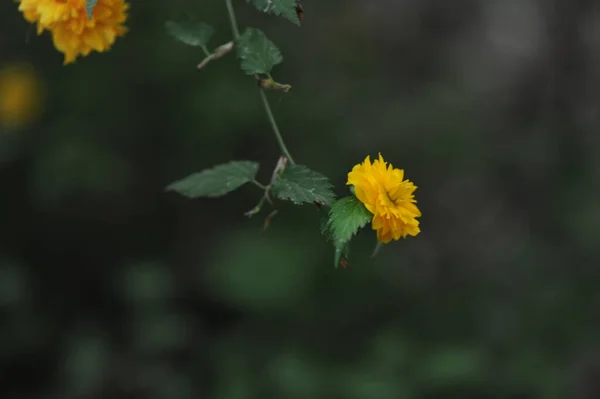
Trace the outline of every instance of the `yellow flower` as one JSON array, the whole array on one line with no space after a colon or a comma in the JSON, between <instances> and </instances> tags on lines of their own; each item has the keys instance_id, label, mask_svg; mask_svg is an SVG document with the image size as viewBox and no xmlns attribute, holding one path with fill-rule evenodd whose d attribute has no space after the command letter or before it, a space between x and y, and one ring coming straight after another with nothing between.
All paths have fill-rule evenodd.
<instances>
[{"instance_id":1,"label":"yellow flower","mask_svg":"<svg viewBox=\"0 0 600 399\"><path fill-rule=\"evenodd\" d=\"M78 56L86 56L92 51L102 52L108 50L115 41L116 37L122 36L126 33L126 29L123 25L127 18L128 4L123 0L98 0L90 21L86 13L86 0L20 0L19 10L23 13L26 20L32 23L37 23L37 31L39 35L45 30L49 30L52 34L54 46L65 55L64 64L68 64L74 62Z\"/></svg>"},{"instance_id":2,"label":"yellow flower","mask_svg":"<svg viewBox=\"0 0 600 399\"><path fill-rule=\"evenodd\" d=\"M404 179L404 171L400 169L394 169L391 163L388 168L380 153L379 158L372 163L368 155L363 163L356 165L348 175L347 185L353 185L355 195L373 215L372 228L377 231L377 239L383 243L389 243L392 239L397 240L408 235L415 236L420 232L419 223L416 219L421 213L415 204L416 202L413 194L417 187L411 182Z\"/></svg>"},{"instance_id":3,"label":"yellow flower","mask_svg":"<svg viewBox=\"0 0 600 399\"><path fill-rule=\"evenodd\" d=\"M41 81L31 66L24 64L12 63L0 69L0 128L20 128L25 126L32 122L38 115L41 107L43 92Z\"/></svg>"}]
</instances>

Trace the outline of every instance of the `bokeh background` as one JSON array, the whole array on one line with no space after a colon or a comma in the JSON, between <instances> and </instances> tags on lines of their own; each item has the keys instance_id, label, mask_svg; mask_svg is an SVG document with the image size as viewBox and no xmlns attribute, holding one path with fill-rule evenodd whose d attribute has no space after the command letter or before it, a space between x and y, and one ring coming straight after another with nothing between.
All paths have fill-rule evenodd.
<instances>
[{"instance_id":1,"label":"bokeh background","mask_svg":"<svg viewBox=\"0 0 600 399\"><path fill-rule=\"evenodd\" d=\"M305 22L301 30L283 19L264 16L241 0L235 1L240 25L261 27L280 48L286 60L273 71L275 79L294 86L289 93L268 93L294 158L330 177L339 196L347 194L346 175L353 165L380 152L420 187L416 193L423 215L421 235L385 246L374 260L370 258L375 236L367 229L353 242L349 269L333 269L333 250L318 233L325 210L277 203L278 214L265 232L261 230L269 209L250 220L243 216L261 197L255 187L245 187L223 199L189 200L163 190L168 183L230 158L260 161L260 180L267 181L279 155L252 79L243 75L233 54L197 72L202 52L174 41L164 33L164 21L190 13L215 26L214 47L231 39L224 1L132 1L128 32L108 53L91 55L65 68L47 33L38 37L9 0L0 3L0 305L0 396L6 399L41 398L245 399L250 398L450 399L491 398L600 398L600 132L600 7L592 0L454 0L304 1Z\"/></svg>"}]
</instances>

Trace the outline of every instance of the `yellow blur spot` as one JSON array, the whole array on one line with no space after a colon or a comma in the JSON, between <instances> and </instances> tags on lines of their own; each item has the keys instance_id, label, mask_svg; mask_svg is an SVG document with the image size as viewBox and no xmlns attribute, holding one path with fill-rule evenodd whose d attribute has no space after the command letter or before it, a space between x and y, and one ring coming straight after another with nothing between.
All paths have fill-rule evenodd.
<instances>
[{"instance_id":1,"label":"yellow blur spot","mask_svg":"<svg viewBox=\"0 0 600 399\"><path fill-rule=\"evenodd\" d=\"M37 119L41 112L43 96L42 84L34 68L27 64L11 63L0 67L0 128L13 129L18 129L23 128L29 125Z\"/></svg>"}]
</instances>

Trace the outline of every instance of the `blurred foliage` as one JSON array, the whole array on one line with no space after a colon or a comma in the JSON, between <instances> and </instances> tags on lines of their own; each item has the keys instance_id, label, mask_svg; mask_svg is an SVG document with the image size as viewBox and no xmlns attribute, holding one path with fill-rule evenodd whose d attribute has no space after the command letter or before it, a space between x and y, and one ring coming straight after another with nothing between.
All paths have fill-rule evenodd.
<instances>
[{"instance_id":1,"label":"blurred foliage","mask_svg":"<svg viewBox=\"0 0 600 399\"><path fill-rule=\"evenodd\" d=\"M0 70L0 128L3 133L7 134L12 130L20 129L25 127L32 123L39 115L44 96L42 84L35 70L29 64L13 63L9 63Z\"/></svg>"},{"instance_id":2,"label":"blurred foliage","mask_svg":"<svg viewBox=\"0 0 600 399\"><path fill-rule=\"evenodd\" d=\"M183 43L192 46L197 46L205 49L215 30L211 26L204 23L190 20L187 21L178 22L172 21L167 21L165 24L166 31L172 36Z\"/></svg>"},{"instance_id":3,"label":"blurred foliage","mask_svg":"<svg viewBox=\"0 0 600 399\"><path fill-rule=\"evenodd\" d=\"M0 113L0 177L3 189L0 221L0 390L2 398L224 398L441 398L588 399L600 397L599 285L600 281L599 150L600 14L594 2L476 0L442 1L305 1L302 28L258 12L250 3L236 2L240 26L260 26L286 57L276 74L295 88L288 93L268 93L295 160L327 175L337 187L343 187L348 170L367 155L381 151L395 166L405 169L419 187L415 194L423 214L420 236L385 246L372 261L373 231L365 230L352 241L352 262L347 269L332 269L330 247L317 232L324 211L275 201L278 213L264 232L262 218L242 215L257 200L255 187L244 187L223 199L187 199L163 191L170 182L228 159L248 159L262 164L256 180L267 181L279 155L252 80L240 72L236 57L225 57L200 71L195 67L205 54L174 42L163 26L183 13L198 15L215 27L214 43L231 41L224 3L177 1L132 3L128 34L107 53L91 55L65 68L48 35L35 36L12 2L0 3L0 71L18 65L35 73L36 84L25 83L24 124L6 129L7 113Z\"/></svg>"}]
</instances>

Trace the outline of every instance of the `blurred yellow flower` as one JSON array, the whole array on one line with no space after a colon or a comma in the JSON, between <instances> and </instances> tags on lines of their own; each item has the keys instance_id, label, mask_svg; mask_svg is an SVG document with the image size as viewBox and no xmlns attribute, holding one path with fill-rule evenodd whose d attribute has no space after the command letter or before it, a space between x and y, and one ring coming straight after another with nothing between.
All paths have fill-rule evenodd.
<instances>
[{"instance_id":1,"label":"blurred yellow flower","mask_svg":"<svg viewBox=\"0 0 600 399\"><path fill-rule=\"evenodd\" d=\"M34 121L37 117L41 108L41 104L43 96L42 83L32 67L26 64L15 64L17 63L0 68L0 128L7 128L11 129L24 127Z\"/></svg>"},{"instance_id":2,"label":"blurred yellow flower","mask_svg":"<svg viewBox=\"0 0 600 399\"><path fill-rule=\"evenodd\" d=\"M65 55L64 64L68 64L74 62L78 56L86 56L92 51L102 52L108 50L113 44L116 38L125 34L127 29L123 25L127 18L128 4L123 0L98 0L93 12L91 20L86 15L86 0L19 0L20 4L19 9L23 14L26 20L32 23L37 23L37 31L39 35L45 30L49 30L52 34L54 47Z\"/></svg>"},{"instance_id":3,"label":"blurred yellow flower","mask_svg":"<svg viewBox=\"0 0 600 399\"><path fill-rule=\"evenodd\" d=\"M380 153L379 158L372 163L368 155L363 163L356 165L348 175L347 185L353 185L355 195L373 215L372 228L377 231L377 239L383 243L389 243L392 239L397 240L408 235L415 236L420 233L419 222L415 219L422 215L416 205L416 201L413 194L417 187L411 182L404 179L404 171L400 169L394 169L392 165L388 166Z\"/></svg>"}]
</instances>

